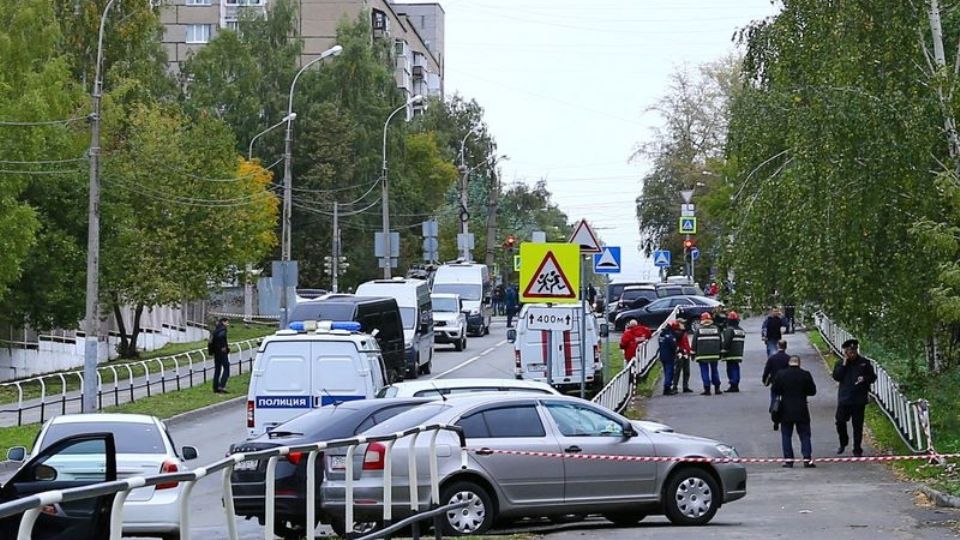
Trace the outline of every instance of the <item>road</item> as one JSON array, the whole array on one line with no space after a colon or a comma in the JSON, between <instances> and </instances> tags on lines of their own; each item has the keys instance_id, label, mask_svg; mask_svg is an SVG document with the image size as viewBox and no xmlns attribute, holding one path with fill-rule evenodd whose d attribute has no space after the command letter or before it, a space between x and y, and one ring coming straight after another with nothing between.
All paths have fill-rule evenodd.
<instances>
[{"instance_id":1,"label":"road","mask_svg":"<svg viewBox=\"0 0 960 540\"><path fill-rule=\"evenodd\" d=\"M449 345L439 345L435 351L432 373L427 378L462 377L502 377L513 378L513 354L505 339L506 330L504 320L495 320L489 336L468 338L468 348L458 353ZM193 445L198 448L200 455L197 464L209 463L225 455L230 444L242 441L246 435L245 420L245 405L239 402L233 409L219 413L214 417L171 426L171 435L178 446ZM226 539L220 487L220 475L214 475L198 482L191 497L191 512L193 537L208 540ZM255 521L241 521L237 522L240 539L263 538L263 528Z\"/></svg>"}]
</instances>

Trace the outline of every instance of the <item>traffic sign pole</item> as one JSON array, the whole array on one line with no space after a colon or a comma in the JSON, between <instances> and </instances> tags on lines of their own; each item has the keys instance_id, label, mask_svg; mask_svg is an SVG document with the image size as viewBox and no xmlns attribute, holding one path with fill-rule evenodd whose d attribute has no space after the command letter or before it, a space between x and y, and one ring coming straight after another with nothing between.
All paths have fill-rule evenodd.
<instances>
[{"instance_id":1,"label":"traffic sign pole","mask_svg":"<svg viewBox=\"0 0 960 540\"><path fill-rule=\"evenodd\" d=\"M586 306L588 297L587 292L586 267L586 259L588 258L581 255L580 259L581 286L582 290L580 299L581 311L580 337L581 367L580 399L585 399L585 387L587 363L586 338L586 315L587 317Z\"/></svg>"}]
</instances>

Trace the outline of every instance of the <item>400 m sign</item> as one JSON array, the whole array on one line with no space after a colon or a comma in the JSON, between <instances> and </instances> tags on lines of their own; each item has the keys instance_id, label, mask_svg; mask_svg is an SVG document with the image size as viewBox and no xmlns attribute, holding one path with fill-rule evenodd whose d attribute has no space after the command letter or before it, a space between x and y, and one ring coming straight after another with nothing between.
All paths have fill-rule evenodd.
<instances>
[{"instance_id":1,"label":"400 m sign","mask_svg":"<svg viewBox=\"0 0 960 540\"><path fill-rule=\"evenodd\" d=\"M536 308L532 307L527 310L526 318L527 320L527 327L532 330L544 330L567 331L572 330L574 322L570 309Z\"/></svg>"}]
</instances>

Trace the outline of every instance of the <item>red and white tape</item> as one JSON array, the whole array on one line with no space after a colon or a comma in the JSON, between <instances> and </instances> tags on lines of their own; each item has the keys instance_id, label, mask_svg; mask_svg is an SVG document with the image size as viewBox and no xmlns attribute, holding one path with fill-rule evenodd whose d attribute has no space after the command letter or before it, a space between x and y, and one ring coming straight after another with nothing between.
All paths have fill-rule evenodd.
<instances>
[{"instance_id":1,"label":"red and white tape","mask_svg":"<svg viewBox=\"0 0 960 540\"><path fill-rule=\"evenodd\" d=\"M705 463L772 464L805 461L800 458L771 458L749 457L730 458L724 457L691 457L669 456L634 456L570 453L548 452L478 448L470 448L466 450L482 455L495 454L534 457L621 462L672 462ZM816 457L811 460L817 463L845 463L888 462L925 460L941 462L945 459L953 459L960 458L960 453L944 454L930 453L926 454L891 456L831 457Z\"/></svg>"}]
</instances>

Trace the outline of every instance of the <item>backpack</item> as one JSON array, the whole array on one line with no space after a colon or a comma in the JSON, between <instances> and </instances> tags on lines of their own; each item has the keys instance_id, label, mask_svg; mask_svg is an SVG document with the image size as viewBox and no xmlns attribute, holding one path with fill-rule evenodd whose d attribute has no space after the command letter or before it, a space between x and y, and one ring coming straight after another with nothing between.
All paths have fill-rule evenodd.
<instances>
[{"instance_id":1,"label":"backpack","mask_svg":"<svg viewBox=\"0 0 960 540\"><path fill-rule=\"evenodd\" d=\"M207 353L212 355L216 354L216 352L214 342L212 334L211 336L208 340L207 347Z\"/></svg>"}]
</instances>

